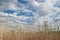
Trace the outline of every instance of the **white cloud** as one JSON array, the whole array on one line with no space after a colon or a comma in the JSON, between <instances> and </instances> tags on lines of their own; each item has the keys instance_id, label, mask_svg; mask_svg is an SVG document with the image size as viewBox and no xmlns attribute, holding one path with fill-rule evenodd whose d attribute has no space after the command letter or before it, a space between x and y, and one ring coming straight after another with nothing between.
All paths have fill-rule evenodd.
<instances>
[{"instance_id":1,"label":"white cloud","mask_svg":"<svg viewBox=\"0 0 60 40\"><path fill-rule=\"evenodd\" d=\"M50 16L57 14L58 11L60 11L60 8L57 8L57 7L52 6L59 0L47 0L45 2L42 3L42 2L38 2L34 0L26 0L30 2L27 5L25 4L18 3L18 1L17 0L3 0L1 1L2 5L0 5L0 8L1 10L0 11L1 11L0 13L0 16L11 16L11 17L17 18L15 19L16 21L21 22L19 20L25 20L28 19L28 18L33 19L31 17L25 17L25 16L17 16L18 13L21 12L16 10L23 10L23 12L30 12L30 11L33 12L34 16L33 17L35 20L36 21L36 24L40 23L39 24L43 24L44 21L47 21L49 23L54 21L53 18L50 18ZM9 10L15 10L16 12L13 13L13 14L4 13L4 12L2 12L2 11L10 9ZM60 19L60 15L58 17L56 17L56 19ZM20 6L17 6L17 5L20 5ZM20 6L22 6L21 8ZM35 10L35 12L33 10ZM18 19L17 21L16 19ZM29 9L30 8L30 9ZM29 9L29 10L28 9ZM54 16L53 16L54 17ZM38 22L37 22L38 21Z\"/></svg>"},{"instance_id":2,"label":"white cloud","mask_svg":"<svg viewBox=\"0 0 60 40\"><path fill-rule=\"evenodd\" d=\"M17 10L16 4L11 3L8 5L8 9L13 10Z\"/></svg>"},{"instance_id":3,"label":"white cloud","mask_svg":"<svg viewBox=\"0 0 60 40\"><path fill-rule=\"evenodd\" d=\"M2 5L0 5L0 9L2 9L0 11L4 11L5 10L10 9L14 10L17 9L16 4L17 4L17 0L0 0L0 1Z\"/></svg>"}]
</instances>

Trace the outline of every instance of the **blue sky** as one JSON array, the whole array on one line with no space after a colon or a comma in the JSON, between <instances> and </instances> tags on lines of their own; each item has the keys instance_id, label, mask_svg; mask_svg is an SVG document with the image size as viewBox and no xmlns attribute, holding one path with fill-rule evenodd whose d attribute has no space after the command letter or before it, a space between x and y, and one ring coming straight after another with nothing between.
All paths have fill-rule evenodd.
<instances>
[{"instance_id":1,"label":"blue sky","mask_svg":"<svg viewBox=\"0 0 60 40\"><path fill-rule=\"evenodd\" d=\"M60 1L59 1L55 3L54 7L56 7L60 8Z\"/></svg>"},{"instance_id":2,"label":"blue sky","mask_svg":"<svg viewBox=\"0 0 60 40\"><path fill-rule=\"evenodd\" d=\"M58 0L0 0L0 10L1 8L0 12L2 12L0 14L2 14L9 17L10 16L17 18L15 19L20 19L18 20L17 21L17 22L21 20L23 20L21 22L25 23L25 22L30 24L31 22L31 24L34 23L39 23L37 21L41 22L41 20L44 21L48 21L48 23L53 21L53 23L55 19L56 20L60 19L60 1ZM12 20L13 20L13 19L12 18ZM44 20L45 19L47 20Z\"/></svg>"}]
</instances>

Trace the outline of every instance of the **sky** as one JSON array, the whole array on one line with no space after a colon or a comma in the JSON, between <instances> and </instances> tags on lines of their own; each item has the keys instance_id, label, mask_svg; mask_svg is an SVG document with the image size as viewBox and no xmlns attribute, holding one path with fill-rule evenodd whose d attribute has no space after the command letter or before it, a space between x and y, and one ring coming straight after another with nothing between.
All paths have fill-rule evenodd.
<instances>
[{"instance_id":1,"label":"sky","mask_svg":"<svg viewBox=\"0 0 60 40\"><path fill-rule=\"evenodd\" d=\"M2 16L0 17L5 16L5 18L9 18L7 19L15 22L18 23L32 24L38 25L39 24L43 24L44 21L47 21L49 25L50 24L56 24L54 23L60 24L60 0L0 0L0 16ZM1 20L5 19L3 18L1 18ZM57 22L57 20L58 20L58 21ZM13 24L13 23L12 22L12 24Z\"/></svg>"}]
</instances>

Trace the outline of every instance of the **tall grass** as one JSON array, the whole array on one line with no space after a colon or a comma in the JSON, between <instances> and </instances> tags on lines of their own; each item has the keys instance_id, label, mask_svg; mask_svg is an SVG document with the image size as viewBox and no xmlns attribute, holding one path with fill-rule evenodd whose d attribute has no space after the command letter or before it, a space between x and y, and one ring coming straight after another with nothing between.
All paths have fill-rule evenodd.
<instances>
[{"instance_id":1,"label":"tall grass","mask_svg":"<svg viewBox=\"0 0 60 40\"><path fill-rule=\"evenodd\" d=\"M5 29L0 29L0 40L60 40L60 32L59 31L55 31L55 32L48 29L48 28L52 26L47 25L47 23L44 23L44 28L45 30L40 31L40 27L39 29L38 27L39 30L37 31L33 31L32 32L33 28L28 28L28 30L26 32L25 29L23 29L20 27L16 29L12 30L5 31Z\"/></svg>"},{"instance_id":2,"label":"tall grass","mask_svg":"<svg viewBox=\"0 0 60 40\"><path fill-rule=\"evenodd\" d=\"M19 31L17 32L16 30L12 30L10 31L4 32L3 40L60 40L60 32L29 32Z\"/></svg>"},{"instance_id":3,"label":"tall grass","mask_svg":"<svg viewBox=\"0 0 60 40\"><path fill-rule=\"evenodd\" d=\"M0 27L0 40L3 40L3 36L4 28L2 27Z\"/></svg>"}]
</instances>

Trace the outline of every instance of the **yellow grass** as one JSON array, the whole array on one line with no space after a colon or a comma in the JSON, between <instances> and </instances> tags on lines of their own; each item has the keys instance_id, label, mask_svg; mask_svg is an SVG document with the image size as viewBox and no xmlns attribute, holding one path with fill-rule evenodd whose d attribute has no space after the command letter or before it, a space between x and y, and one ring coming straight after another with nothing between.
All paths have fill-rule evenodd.
<instances>
[{"instance_id":1,"label":"yellow grass","mask_svg":"<svg viewBox=\"0 0 60 40\"><path fill-rule=\"evenodd\" d=\"M60 32L17 32L13 30L12 31L6 32L4 34L3 40L60 40Z\"/></svg>"},{"instance_id":2,"label":"yellow grass","mask_svg":"<svg viewBox=\"0 0 60 40\"><path fill-rule=\"evenodd\" d=\"M3 31L4 31L3 27L0 27L0 40L3 40Z\"/></svg>"},{"instance_id":3,"label":"yellow grass","mask_svg":"<svg viewBox=\"0 0 60 40\"><path fill-rule=\"evenodd\" d=\"M6 31L2 28L0 28L0 40L60 40L60 32L25 32L20 30L17 32L16 30Z\"/></svg>"}]
</instances>

